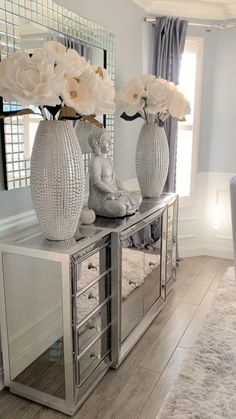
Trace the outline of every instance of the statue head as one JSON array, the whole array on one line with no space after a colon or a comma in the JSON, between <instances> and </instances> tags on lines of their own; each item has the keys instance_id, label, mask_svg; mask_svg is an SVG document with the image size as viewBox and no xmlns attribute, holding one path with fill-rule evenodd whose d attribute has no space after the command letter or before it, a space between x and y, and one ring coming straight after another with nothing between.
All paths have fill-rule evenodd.
<instances>
[{"instance_id":1,"label":"statue head","mask_svg":"<svg viewBox=\"0 0 236 419\"><path fill-rule=\"evenodd\" d=\"M88 143L93 153L97 155L106 154L108 154L109 150L110 140L109 132L104 128L94 127L90 132L88 138Z\"/></svg>"}]
</instances>

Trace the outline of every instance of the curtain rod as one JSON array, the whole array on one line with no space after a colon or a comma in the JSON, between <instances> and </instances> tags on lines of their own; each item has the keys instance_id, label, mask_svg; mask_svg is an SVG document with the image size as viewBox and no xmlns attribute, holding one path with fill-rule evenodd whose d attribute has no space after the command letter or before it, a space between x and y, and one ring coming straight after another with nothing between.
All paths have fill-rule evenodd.
<instances>
[{"instance_id":1,"label":"curtain rod","mask_svg":"<svg viewBox=\"0 0 236 419\"><path fill-rule=\"evenodd\" d=\"M189 22L190 27L191 26L195 26L209 28L224 30L225 29L235 28L236 27L236 23L226 24L212 23L212 24L193 22ZM143 20L148 23L155 23L156 21L156 19L154 18L147 18L147 17Z\"/></svg>"}]
</instances>

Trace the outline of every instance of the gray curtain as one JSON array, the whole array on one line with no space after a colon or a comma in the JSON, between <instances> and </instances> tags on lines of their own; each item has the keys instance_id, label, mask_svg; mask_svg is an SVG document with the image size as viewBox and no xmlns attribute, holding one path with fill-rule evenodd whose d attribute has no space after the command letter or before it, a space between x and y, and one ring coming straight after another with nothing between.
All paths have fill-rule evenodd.
<instances>
[{"instance_id":1,"label":"gray curtain","mask_svg":"<svg viewBox=\"0 0 236 419\"><path fill-rule=\"evenodd\" d=\"M188 23L187 21L176 18L156 17L154 47L153 74L164 78L177 84L179 83L179 74L181 58L184 48ZM169 145L170 155L170 160L169 171L165 189L167 192L175 192L176 157L177 145L177 134L178 128L177 121L173 118L168 118L165 124L165 129Z\"/></svg>"}]
</instances>

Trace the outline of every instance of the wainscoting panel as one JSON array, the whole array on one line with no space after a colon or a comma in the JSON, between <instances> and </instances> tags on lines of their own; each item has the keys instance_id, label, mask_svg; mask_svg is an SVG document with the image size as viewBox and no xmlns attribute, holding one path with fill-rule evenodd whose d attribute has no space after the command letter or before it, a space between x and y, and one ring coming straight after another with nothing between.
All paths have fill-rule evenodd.
<instances>
[{"instance_id":1,"label":"wainscoting panel","mask_svg":"<svg viewBox=\"0 0 236 419\"><path fill-rule=\"evenodd\" d=\"M198 173L197 180L196 194L192 208L180 208L179 219L179 254L183 257L204 255L232 259L233 255L232 228L231 222L230 195L229 189L230 179L234 174L229 173L217 173Z\"/></svg>"}]
</instances>

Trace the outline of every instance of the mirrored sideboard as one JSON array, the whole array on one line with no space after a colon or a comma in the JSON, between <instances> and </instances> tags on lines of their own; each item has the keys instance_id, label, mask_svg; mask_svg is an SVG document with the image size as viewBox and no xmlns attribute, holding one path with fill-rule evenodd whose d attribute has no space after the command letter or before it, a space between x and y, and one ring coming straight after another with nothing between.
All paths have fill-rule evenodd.
<instances>
[{"instance_id":1,"label":"mirrored sideboard","mask_svg":"<svg viewBox=\"0 0 236 419\"><path fill-rule=\"evenodd\" d=\"M176 276L178 197L174 194L164 194L158 201L144 200L139 210L135 215L119 219L109 219L98 217L93 225L87 226L80 225L73 239L63 242L52 242L44 239L38 227L23 230L4 239L0 246L1 253L0 262L0 310L5 384L9 387L11 392L68 414L73 415L110 368L117 368L158 314L164 304L168 304L168 296Z\"/></svg>"},{"instance_id":2,"label":"mirrored sideboard","mask_svg":"<svg viewBox=\"0 0 236 419\"><path fill-rule=\"evenodd\" d=\"M115 338L112 342L113 362L112 367L117 369L161 310L164 304L168 304L167 297L171 290L176 279L177 239L178 213L178 196L174 194L163 194L159 201L148 199L143 201L139 210L142 219L137 220L137 215L128 219L112 230L112 271L113 285L116 289L114 294L113 303L114 320L113 327Z\"/></svg>"}]
</instances>

